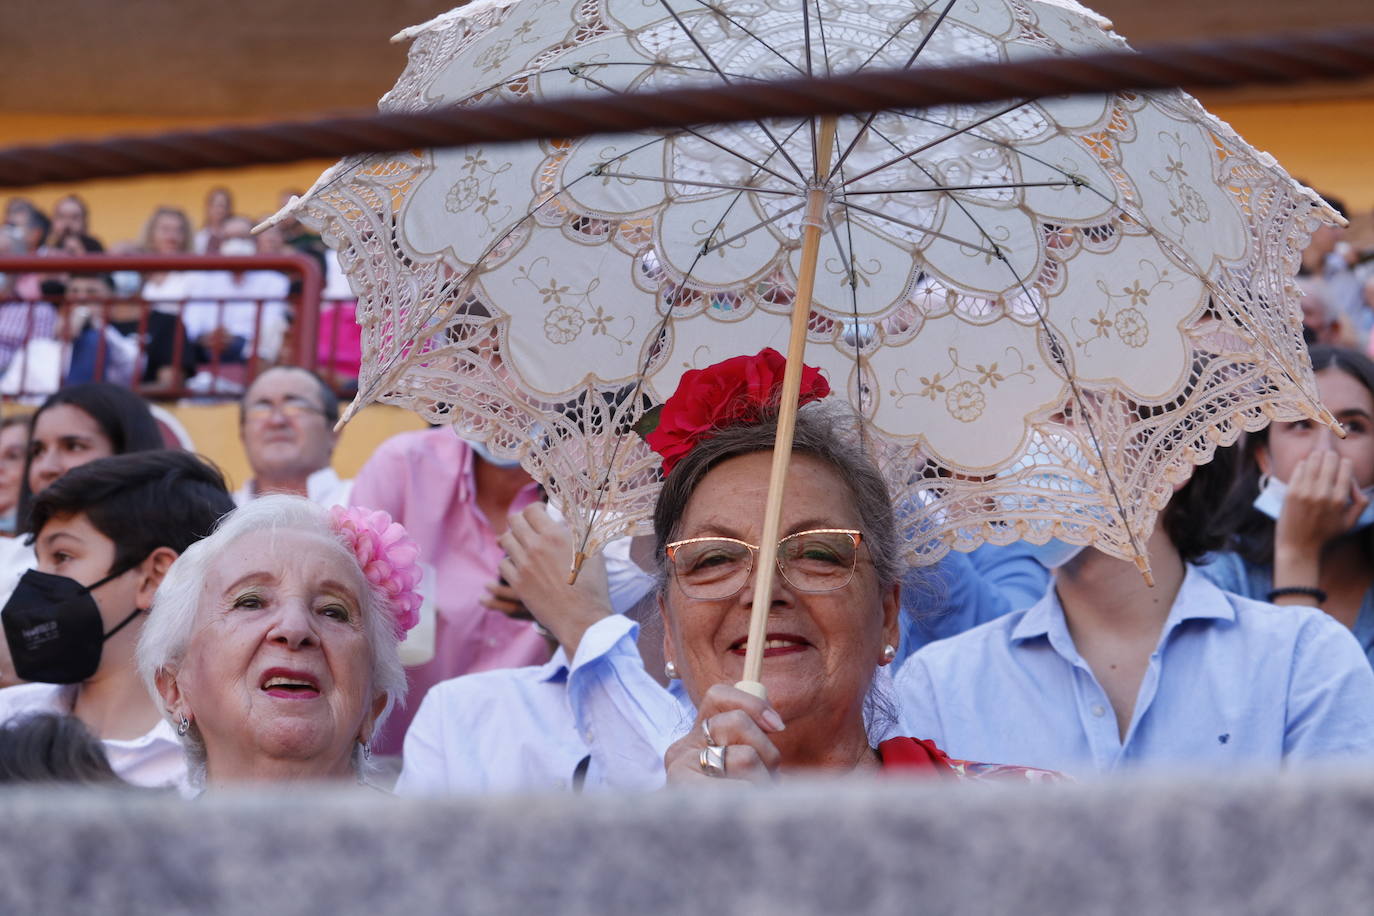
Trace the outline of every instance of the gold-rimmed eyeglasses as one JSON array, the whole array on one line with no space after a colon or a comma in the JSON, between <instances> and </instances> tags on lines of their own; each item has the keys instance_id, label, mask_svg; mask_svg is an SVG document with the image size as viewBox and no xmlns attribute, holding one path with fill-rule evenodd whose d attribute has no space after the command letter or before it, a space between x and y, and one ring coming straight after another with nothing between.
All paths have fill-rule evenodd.
<instances>
[{"instance_id":1,"label":"gold-rimmed eyeglasses","mask_svg":"<svg viewBox=\"0 0 1374 916\"><path fill-rule=\"evenodd\" d=\"M688 597L703 600L717 600L731 597L739 592L749 579L759 547L734 538L724 537L697 537L670 543L664 548L679 586ZM785 581L799 591L822 592L843 588L852 578L862 537L861 531L851 529L824 528L798 532L779 539L777 547L777 567Z\"/></svg>"}]
</instances>

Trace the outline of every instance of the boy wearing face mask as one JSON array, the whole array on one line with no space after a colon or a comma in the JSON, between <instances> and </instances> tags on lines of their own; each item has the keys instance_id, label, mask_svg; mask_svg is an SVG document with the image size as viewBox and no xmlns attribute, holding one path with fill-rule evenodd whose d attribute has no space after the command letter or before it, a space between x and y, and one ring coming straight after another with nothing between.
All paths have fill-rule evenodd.
<instances>
[{"instance_id":1,"label":"boy wearing face mask","mask_svg":"<svg viewBox=\"0 0 1374 916\"><path fill-rule=\"evenodd\" d=\"M1139 767L1273 769L1298 762L1374 756L1374 677L1350 631L1315 609L1282 608L1221 591L1194 564L1220 541L1205 525L1214 503L1210 486L1230 479L1233 466L1220 459L1199 468L1163 511L1146 545L1156 583L1149 588L1131 564L1090 548L1066 549L1041 561L1056 567L1050 588L1037 605L929 646L913 655L895 677L903 731L930 736L951 755L973 759L1013 759L1078 776Z\"/></svg>"},{"instance_id":2,"label":"boy wearing face mask","mask_svg":"<svg viewBox=\"0 0 1374 916\"><path fill-rule=\"evenodd\" d=\"M16 674L30 683L0 690L0 722L22 713L51 712L76 716L100 740L115 772L125 780L143 786L180 785L185 778L184 755L174 732L151 700L135 669L135 647L156 588L182 550L211 532L221 516L235 508L219 471L191 453L170 450L133 453L97 460L73 469L34 497L30 520L38 566L25 574L0 614Z\"/></svg>"}]
</instances>

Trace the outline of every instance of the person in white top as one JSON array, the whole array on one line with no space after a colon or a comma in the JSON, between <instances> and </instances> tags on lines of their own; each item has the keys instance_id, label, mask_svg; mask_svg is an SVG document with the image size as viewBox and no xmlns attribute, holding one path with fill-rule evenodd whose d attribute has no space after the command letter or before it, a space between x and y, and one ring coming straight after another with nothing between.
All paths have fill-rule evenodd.
<instances>
[{"instance_id":1,"label":"person in white top","mask_svg":"<svg viewBox=\"0 0 1374 916\"><path fill-rule=\"evenodd\" d=\"M184 785L186 771L179 741L140 681L135 665L135 648L156 590L181 552L210 532L233 505L219 472L199 457L180 451L156 450L103 458L71 470L35 497L30 511L38 566L24 574L0 614L9 651L18 677L32 682L0 690L0 722L34 710L74 715L101 741L115 773L139 786Z\"/></svg>"},{"instance_id":2,"label":"person in white top","mask_svg":"<svg viewBox=\"0 0 1374 916\"><path fill-rule=\"evenodd\" d=\"M573 586L566 581L574 550L567 527L550 516L543 504L533 504L514 516L500 543L508 553L500 569L510 588L558 644L552 659L542 666L499 669L460 676L435 685L426 694L405 738L402 771L395 791L402 797L586 789L653 790L664 784L663 753L692 718L688 701L663 688L646 670L636 646L637 623L613 611L602 558L589 559ZM655 580L642 572L637 595L648 594Z\"/></svg>"},{"instance_id":3,"label":"person in white top","mask_svg":"<svg viewBox=\"0 0 1374 916\"><path fill-rule=\"evenodd\" d=\"M246 362L253 356L269 361L276 360L288 322L288 307L286 301L291 283L285 274L274 270L234 270L230 271L207 271L196 275L187 293L188 301L181 316L188 335L196 343L198 359L204 364L215 360L230 363ZM258 245L252 234L252 224L247 218L235 216L224 221L219 254L233 257L258 255Z\"/></svg>"},{"instance_id":4,"label":"person in white top","mask_svg":"<svg viewBox=\"0 0 1374 916\"><path fill-rule=\"evenodd\" d=\"M299 367L274 367L259 375L245 394L240 406L240 438L254 476L234 493L235 504L241 505L264 493L282 493L303 496L326 507L347 505L353 481L340 479L330 465L337 440L338 399L330 387L314 373Z\"/></svg>"}]
</instances>

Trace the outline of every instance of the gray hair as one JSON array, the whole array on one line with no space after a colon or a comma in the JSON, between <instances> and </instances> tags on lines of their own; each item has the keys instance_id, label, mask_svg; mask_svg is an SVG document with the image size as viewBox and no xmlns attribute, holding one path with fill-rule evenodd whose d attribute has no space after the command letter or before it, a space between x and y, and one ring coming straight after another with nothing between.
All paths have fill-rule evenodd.
<instances>
[{"instance_id":1,"label":"gray hair","mask_svg":"<svg viewBox=\"0 0 1374 916\"><path fill-rule=\"evenodd\" d=\"M213 534L190 546L172 565L157 591L137 647L137 669L156 705L162 709L162 699L156 683L159 672L177 673L193 637L201 599L215 558L232 544L249 533L289 531L326 535L356 567L356 558L332 525L328 510L304 498L284 495L270 495L255 499L224 517ZM381 591L367 582L359 568L360 602L364 631L370 650L373 688L387 694L387 703L373 730L379 730L395 704L404 702L407 680L399 656L397 639ZM182 738L192 785L203 784L207 751L195 725ZM360 746L353 754L354 771L363 777L366 760Z\"/></svg>"},{"instance_id":2,"label":"gray hair","mask_svg":"<svg viewBox=\"0 0 1374 916\"><path fill-rule=\"evenodd\" d=\"M860 525L881 589L899 580L903 571L893 507L886 483L865 445L866 439L860 418L846 404L817 402L800 407L796 420L792 453L809 455L830 466L848 488L860 519ZM731 458L773 449L776 438L776 415L759 422L726 426L695 445L674 467L661 488L654 512L654 523L661 590L666 583L667 571L665 547L678 537L681 518L697 486L715 466Z\"/></svg>"}]
</instances>

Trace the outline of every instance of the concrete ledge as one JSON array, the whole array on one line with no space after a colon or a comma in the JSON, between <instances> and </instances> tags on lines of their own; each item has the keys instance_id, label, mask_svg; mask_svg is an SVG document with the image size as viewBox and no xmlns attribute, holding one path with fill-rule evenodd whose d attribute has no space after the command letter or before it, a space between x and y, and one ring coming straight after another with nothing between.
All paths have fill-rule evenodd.
<instances>
[{"instance_id":1,"label":"concrete ledge","mask_svg":"<svg viewBox=\"0 0 1374 916\"><path fill-rule=\"evenodd\" d=\"M904 913L956 914L1329 914L1374 912L1374 868L1368 857L1374 830L1374 775L1346 772L1263 779L1116 781L1060 787L965 787L858 781L793 785L768 791L667 792L642 797L519 797L421 802L395 800L367 790L343 794L299 790L229 795L187 803L139 795L28 791L0 794L0 914L391 914L789 914Z\"/></svg>"}]
</instances>

